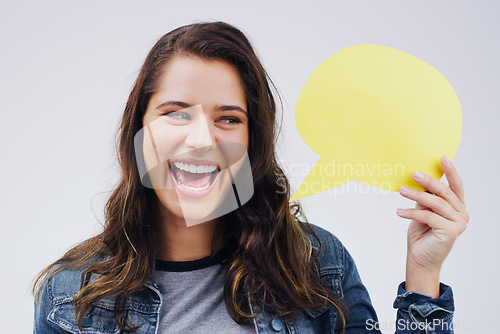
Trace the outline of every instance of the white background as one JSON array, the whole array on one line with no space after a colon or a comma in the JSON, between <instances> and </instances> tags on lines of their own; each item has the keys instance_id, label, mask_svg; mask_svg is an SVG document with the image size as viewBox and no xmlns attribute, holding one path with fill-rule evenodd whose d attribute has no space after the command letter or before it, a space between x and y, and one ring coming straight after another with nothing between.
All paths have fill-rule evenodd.
<instances>
[{"instance_id":1,"label":"white background","mask_svg":"<svg viewBox=\"0 0 500 334\"><path fill-rule=\"evenodd\" d=\"M315 68L341 48L364 43L386 45L406 52L431 64L449 80L461 101L463 117L462 139L454 162L465 183L467 207L471 217L468 229L460 236L442 268L441 280L453 287L456 305L455 321L456 333L500 333L498 311L499 244L499 165L500 121L498 101L499 83L499 3L494 1L355 1L253 2L247 5L238 1L3 1L0 6L0 83L2 126L0 133L2 162L1 185L1 303L2 333L28 333L32 331L33 301L29 288L33 277L72 246L99 231L104 202L117 179L113 137L133 82L148 51L162 35L178 26L204 20L221 20L236 25L247 34L284 99L284 120L279 149L280 158L286 170L300 163L312 167L319 157L302 141L294 125L294 107L304 83ZM407 221L395 215L398 207L412 207L414 203L395 193L379 194L353 182L333 192L319 194L301 200L310 221L331 231L341 239L355 259L362 278L369 291L380 321L387 326L397 318L393 304L397 286L404 278ZM302 172L288 175L295 190L305 177L304 168L297 168Z\"/></svg>"}]
</instances>

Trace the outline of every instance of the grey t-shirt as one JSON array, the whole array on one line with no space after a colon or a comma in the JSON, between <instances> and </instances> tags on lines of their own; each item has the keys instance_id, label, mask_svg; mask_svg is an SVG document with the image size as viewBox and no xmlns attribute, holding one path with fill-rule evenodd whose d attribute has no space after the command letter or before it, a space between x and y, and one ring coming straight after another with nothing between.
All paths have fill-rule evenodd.
<instances>
[{"instance_id":1,"label":"grey t-shirt","mask_svg":"<svg viewBox=\"0 0 500 334\"><path fill-rule=\"evenodd\" d=\"M253 321L241 325L235 322L229 315L223 297L223 289L225 276L227 269L221 261L221 253L212 258L208 257L192 261L183 262L165 261L157 260L154 278L158 285L163 299L158 333L164 334L193 333L228 333L241 334L256 333Z\"/></svg>"}]
</instances>

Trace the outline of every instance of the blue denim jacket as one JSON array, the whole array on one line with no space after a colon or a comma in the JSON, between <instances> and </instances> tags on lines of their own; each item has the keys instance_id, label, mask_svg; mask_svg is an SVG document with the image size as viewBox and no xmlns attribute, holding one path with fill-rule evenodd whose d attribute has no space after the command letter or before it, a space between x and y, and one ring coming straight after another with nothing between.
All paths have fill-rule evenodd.
<instances>
[{"instance_id":1,"label":"blue denim jacket","mask_svg":"<svg viewBox=\"0 0 500 334\"><path fill-rule=\"evenodd\" d=\"M83 332L79 332L75 318L75 310L71 302L80 286L80 270L66 270L54 276L42 287L39 304L35 304L34 333L40 334L61 333L121 333L114 320L113 308L114 304L113 298L102 299L94 305L83 320ZM349 309L346 333L381 333L380 328L386 328L390 324L380 324L367 291L361 280L352 257L340 241L331 233L317 226L311 224L322 244L322 250L319 256L321 282L343 298ZM440 298L434 298L415 292L406 292L403 281L399 286L393 307L397 309L397 321L390 326L399 334L408 333L453 333L452 319L454 308L452 288L440 282ZM338 314L333 307L317 310L303 310L297 316L298 320L284 321L264 311L260 312L259 307L248 298L252 314L259 312L254 321L257 334L276 333L334 333L339 325ZM129 297L125 306L128 312L128 320L135 324L143 324L136 333L141 334L158 334L158 328L162 296L155 282L151 280L145 284L148 289L136 293ZM311 237L313 247L318 248L317 240Z\"/></svg>"}]
</instances>

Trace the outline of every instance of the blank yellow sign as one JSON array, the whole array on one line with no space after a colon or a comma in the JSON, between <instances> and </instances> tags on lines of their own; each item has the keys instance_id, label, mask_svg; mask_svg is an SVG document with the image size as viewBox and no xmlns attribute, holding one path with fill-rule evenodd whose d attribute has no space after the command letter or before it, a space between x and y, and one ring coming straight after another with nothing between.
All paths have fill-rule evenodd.
<instances>
[{"instance_id":1,"label":"blank yellow sign","mask_svg":"<svg viewBox=\"0 0 500 334\"><path fill-rule=\"evenodd\" d=\"M332 189L350 181L356 181L394 192L402 185L421 190L425 190L410 178L413 171L418 170L439 179L444 175L438 161L443 154L453 159L460 141L462 119L460 103L451 85L441 73L425 62L402 51L385 46L362 44L343 49L330 57L314 71L308 79L297 102L295 113L296 126L305 143L321 157L290 200L294 200Z\"/></svg>"}]
</instances>

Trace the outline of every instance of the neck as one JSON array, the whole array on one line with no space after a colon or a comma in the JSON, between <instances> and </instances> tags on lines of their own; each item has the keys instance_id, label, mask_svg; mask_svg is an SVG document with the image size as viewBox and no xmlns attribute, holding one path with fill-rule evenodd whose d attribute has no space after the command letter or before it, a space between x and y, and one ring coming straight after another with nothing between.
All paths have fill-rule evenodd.
<instances>
[{"instance_id":1,"label":"neck","mask_svg":"<svg viewBox=\"0 0 500 334\"><path fill-rule=\"evenodd\" d=\"M156 258L167 261L191 261L211 255L211 246L217 222L216 219L191 226L188 227L184 219L174 215L159 203L158 204L154 214L157 228L156 237L156 245L158 245L156 252Z\"/></svg>"}]
</instances>

